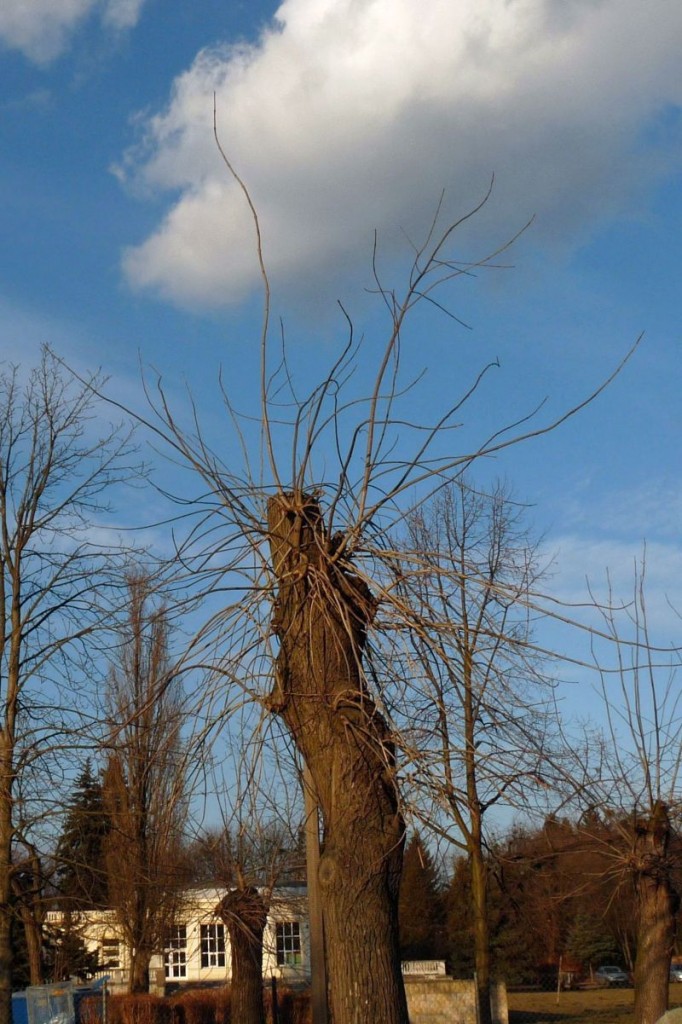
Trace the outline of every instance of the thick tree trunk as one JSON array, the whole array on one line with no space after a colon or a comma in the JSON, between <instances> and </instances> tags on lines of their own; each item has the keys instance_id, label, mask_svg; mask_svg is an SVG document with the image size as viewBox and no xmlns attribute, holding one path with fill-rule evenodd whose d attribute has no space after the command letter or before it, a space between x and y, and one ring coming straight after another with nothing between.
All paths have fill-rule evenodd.
<instances>
[{"instance_id":1,"label":"thick tree trunk","mask_svg":"<svg viewBox=\"0 0 682 1024\"><path fill-rule=\"evenodd\" d=\"M131 954L129 988L129 993L134 994L141 994L149 992L149 966L151 958L151 950L138 948Z\"/></svg>"},{"instance_id":2,"label":"thick tree trunk","mask_svg":"<svg viewBox=\"0 0 682 1024\"><path fill-rule=\"evenodd\" d=\"M404 837L394 778L394 757L390 734L365 685L362 663L366 634L376 607L368 587L338 557L339 546L326 535L318 503L310 497L280 494L270 500L268 515L273 568L280 586L272 624L281 644L270 708L282 716L312 775L324 823L324 842L318 870L324 919L330 1010L334 1024L407 1024L407 1011L400 964L397 909Z\"/></svg>"},{"instance_id":3,"label":"thick tree trunk","mask_svg":"<svg viewBox=\"0 0 682 1024\"><path fill-rule=\"evenodd\" d=\"M222 919L228 929L231 951L231 1009L232 1019L240 1024L265 1024L262 970L263 948L263 937L267 919L268 907L264 898L254 886L233 889L222 901L216 910L216 914Z\"/></svg>"},{"instance_id":4,"label":"thick tree trunk","mask_svg":"<svg viewBox=\"0 0 682 1024\"><path fill-rule=\"evenodd\" d=\"M670 963L674 945L677 897L672 885L668 847L671 831L667 808L660 802L655 805L650 818L636 822L634 853L635 883L638 903L637 948L634 972L636 1024L654 1024L667 1009L668 1001Z\"/></svg>"}]
</instances>

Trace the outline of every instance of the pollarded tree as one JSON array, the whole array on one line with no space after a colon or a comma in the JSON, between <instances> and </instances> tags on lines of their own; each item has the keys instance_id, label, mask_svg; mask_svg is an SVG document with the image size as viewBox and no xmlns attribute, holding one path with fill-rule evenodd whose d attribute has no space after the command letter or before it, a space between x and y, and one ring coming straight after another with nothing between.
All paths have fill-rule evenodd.
<instances>
[{"instance_id":1,"label":"pollarded tree","mask_svg":"<svg viewBox=\"0 0 682 1024\"><path fill-rule=\"evenodd\" d=\"M265 1012L263 996L263 968L264 936L273 890L285 862L288 836L279 821L264 822L256 817L249 823L208 839L216 866L216 878L226 891L215 912L227 929L230 942L231 968L231 1001L234 1018L246 1024L265 1024Z\"/></svg>"},{"instance_id":2,"label":"pollarded tree","mask_svg":"<svg viewBox=\"0 0 682 1024\"><path fill-rule=\"evenodd\" d=\"M270 349L270 292L255 209L245 189L255 219L264 290L264 314L261 344L261 434L252 472L249 454L252 418L240 419L225 392L227 410L245 464L235 468L202 433L196 408L186 430L173 413L159 382L148 425L203 481L195 525L181 553L195 586L235 596L215 614L195 642L195 654L205 665L211 658L221 690L242 691L261 708L281 718L309 774L322 819L323 841L318 873L325 930L330 1011L335 1024L407 1024L407 1010L400 968L397 908L404 836L392 727L385 713L377 680L386 680L394 659L386 654L407 622L390 580L396 557L386 540L404 516L406 496L417 488L426 491L459 474L477 458L552 429L578 408L541 427L482 436L456 454L451 430L486 372L485 367L448 409L437 412L430 423L414 422L408 384L401 379L400 355L418 306L445 311L446 298L433 299L436 290L493 264L500 251L466 264L453 255L454 232L475 210L438 235L435 223L424 245L415 253L402 294L383 286L375 260L376 292L387 314L386 332L371 370L353 377L361 357L350 320L342 352L325 377L307 393L300 395L292 366L278 353L273 364Z\"/></svg>"},{"instance_id":3,"label":"pollarded tree","mask_svg":"<svg viewBox=\"0 0 682 1024\"><path fill-rule=\"evenodd\" d=\"M38 815L55 811L46 805L47 792L54 789L64 764L64 735L73 734L79 712L92 704L80 694L90 680L83 663L92 664L94 635L105 625L108 599L119 582L114 548L102 546L92 528L108 506L110 487L133 474L127 435L114 428L103 431L94 425L95 394L103 382L96 377L80 382L65 372L56 357L45 348L38 366L24 376L18 366L0 372L0 651L0 1024L9 1024L11 1016L11 902L14 841L29 836ZM49 758L61 746L59 757Z\"/></svg>"},{"instance_id":4,"label":"pollarded tree","mask_svg":"<svg viewBox=\"0 0 682 1024\"><path fill-rule=\"evenodd\" d=\"M204 880L224 890L224 894L213 912L223 923L229 935L231 966L230 986L233 1017L244 1024L265 1024L265 1010L263 994L263 963L265 931L274 888L287 878L300 829L296 812L287 798L285 786L277 791L277 784L280 780L276 757L268 759L267 767L263 769L260 737L250 737L237 726L231 738L235 765L234 775L228 786L220 786L217 794L223 827L206 831L192 846L192 859L200 863Z\"/></svg>"},{"instance_id":5,"label":"pollarded tree","mask_svg":"<svg viewBox=\"0 0 682 1024\"><path fill-rule=\"evenodd\" d=\"M128 582L129 603L126 618L120 628L120 644L107 683L108 728L105 740L108 756L103 785L103 799L110 825L105 842L109 903L115 912L131 957L130 992L147 992L149 962L153 953L162 950L166 931L173 918L183 880L182 836L188 808L185 778L185 755L181 733L184 722L181 686L169 656L167 612L162 605L155 605L152 582L146 574L132 574Z\"/></svg>"}]
</instances>

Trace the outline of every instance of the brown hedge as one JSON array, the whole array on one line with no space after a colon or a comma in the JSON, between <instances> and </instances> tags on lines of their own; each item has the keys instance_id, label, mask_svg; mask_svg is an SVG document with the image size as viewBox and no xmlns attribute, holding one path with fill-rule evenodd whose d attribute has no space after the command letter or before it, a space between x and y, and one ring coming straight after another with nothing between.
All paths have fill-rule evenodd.
<instances>
[{"instance_id":1,"label":"brown hedge","mask_svg":"<svg viewBox=\"0 0 682 1024\"><path fill-rule=\"evenodd\" d=\"M230 990L228 986L215 989L189 989L167 998L148 995L110 995L107 1002L107 1024L232 1024ZM278 1024L311 1024L309 992L296 992L286 989L278 989ZM94 1005L97 999L85 1000L81 1012L81 1024L99 1024L98 1007ZM267 1021L271 1024L272 1020L270 989L266 988L264 995Z\"/></svg>"}]
</instances>

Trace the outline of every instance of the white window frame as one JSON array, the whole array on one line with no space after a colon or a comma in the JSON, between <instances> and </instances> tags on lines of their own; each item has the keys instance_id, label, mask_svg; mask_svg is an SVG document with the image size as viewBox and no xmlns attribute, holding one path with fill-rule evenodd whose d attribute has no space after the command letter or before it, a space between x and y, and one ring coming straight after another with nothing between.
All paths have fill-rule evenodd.
<instances>
[{"instance_id":1,"label":"white window frame","mask_svg":"<svg viewBox=\"0 0 682 1024\"><path fill-rule=\"evenodd\" d=\"M167 980L185 979L187 975L187 924L175 924L168 929L164 954L165 976Z\"/></svg>"},{"instance_id":2,"label":"white window frame","mask_svg":"<svg viewBox=\"0 0 682 1024\"><path fill-rule=\"evenodd\" d=\"M226 967L225 930L224 924L219 922L201 923L200 932L201 947L200 952L202 969L221 968Z\"/></svg>"},{"instance_id":3,"label":"white window frame","mask_svg":"<svg viewBox=\"0 0 682 1024\"><path fill-rule=\"evenodd\" d=\"M302 950L300 922L296 920L288 920L275 922L276 948L276 961L278 967L299 967L302 963Z\"/></svg>"}]
</instances>

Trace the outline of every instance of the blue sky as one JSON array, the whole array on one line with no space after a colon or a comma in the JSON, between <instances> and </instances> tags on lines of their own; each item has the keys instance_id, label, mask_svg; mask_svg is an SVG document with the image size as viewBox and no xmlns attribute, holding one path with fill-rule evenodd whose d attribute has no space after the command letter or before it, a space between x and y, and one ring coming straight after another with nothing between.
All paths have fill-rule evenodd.
<instances>
[{"instance_id":1,"label":"blue sky","mask_svg":"<svg viewBox=\"0 0 682 1024\"><path fill-rule=\"evenodd\" d=\"M462 444L526 413L546 398L540 420L559 414L599 384L644 330L639 350L604 396L556 433L504 454L479 472L509 478L555 563L554 589L567 599L583 599L585 575L600 580L607 565L625 587L646 538L651 602L662 641L679 641L679 621L664 596L682 608L680 273L682 269L682 6L675 0L462 0L427 4L411 0L288 0L284 3L196 0L193 4L135 0L0 0L0 181L1 185L0 340L4 360L30 362L44 341L77 368L103 367L114 395L141 408L138 361L156 366L179 405L186 380L201 405L208 432L220 438L223 422L216 387L218 365L246 412L255 409L260 299L251 223L241 195L222 165L211 134L215 91L220 140L248 185L260 214L275 313L284 318L292 366L310 384L345 338L338 298L370 339L382 329L379 308L366 294L375 229L385 278L398 285L409 262L409 239L423 238L444 189L444 218L460 216L478 202L495 174L492 199L457 237L459 258L477 259L535 218L504 260L514 266L455 283L446 300L471 330L429 316L417 317L403 345L406 372L428 371L410 402L426 415L450 402L490 358L501 364L468 408Z\"/></svg>"}]
</instances>

